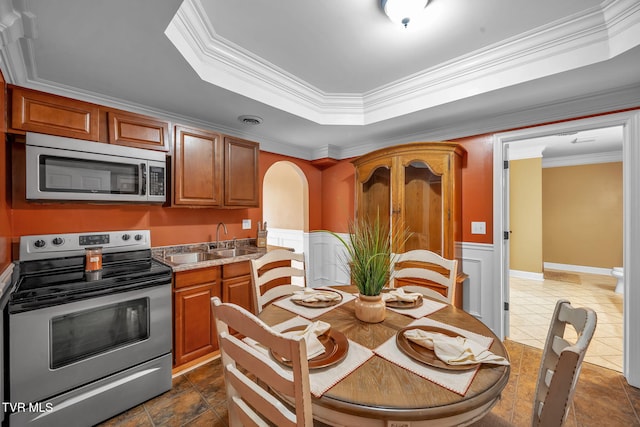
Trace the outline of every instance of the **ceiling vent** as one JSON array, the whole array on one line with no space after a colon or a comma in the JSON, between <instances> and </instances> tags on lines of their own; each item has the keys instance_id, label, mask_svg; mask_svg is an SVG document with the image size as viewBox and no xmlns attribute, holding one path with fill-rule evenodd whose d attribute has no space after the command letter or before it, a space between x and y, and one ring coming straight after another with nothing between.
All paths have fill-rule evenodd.
<instances>
[{"instance_id":1,"label":"ceiling vent","mask_svg":"<svg viewBox=\"0 0 640 427\"><path fill-rule=\"evenodd\" d=\"M251 125L258 125L262 123L263 119L257 116L247 115L243 115L238 117L238 121L239 121L244 124Z\"/></svg>"}]
</instances>

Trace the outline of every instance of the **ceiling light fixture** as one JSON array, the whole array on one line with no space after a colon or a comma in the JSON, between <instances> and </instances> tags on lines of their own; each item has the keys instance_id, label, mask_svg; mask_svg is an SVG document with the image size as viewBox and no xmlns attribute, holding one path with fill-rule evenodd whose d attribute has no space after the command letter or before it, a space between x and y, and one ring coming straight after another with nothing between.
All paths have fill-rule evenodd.
<instances>
[{"instance_id":1,"label":"ceiling light fixture","mask_svg":"<svg viewBox=\"0 0 640 427\"><path fill-rule=\"evenodd\" d=\"M406 28L410 22L423 12L429 0L381 0L382 9L392 22L401 24Z\"/></svg>"}]
</instances>

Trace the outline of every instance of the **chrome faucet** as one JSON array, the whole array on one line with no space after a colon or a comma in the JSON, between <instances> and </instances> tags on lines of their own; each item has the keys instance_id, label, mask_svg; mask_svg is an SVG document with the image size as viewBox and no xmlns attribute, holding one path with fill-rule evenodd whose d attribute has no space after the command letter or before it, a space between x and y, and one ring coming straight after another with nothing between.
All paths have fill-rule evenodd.
<instances>
[{"instance_id":1,"label":"chrome faucet","mask_svg":"<svg viewBox=\"0 0 640 427\"><path fill-rule=\"evenodd\" d=\"M216 229L216 248L219 248L219 236L220 226L222 226L224 230L225 235L229 234L228 233L227 227L223 222L219 222Z\"/></svg>"}]
</instances>

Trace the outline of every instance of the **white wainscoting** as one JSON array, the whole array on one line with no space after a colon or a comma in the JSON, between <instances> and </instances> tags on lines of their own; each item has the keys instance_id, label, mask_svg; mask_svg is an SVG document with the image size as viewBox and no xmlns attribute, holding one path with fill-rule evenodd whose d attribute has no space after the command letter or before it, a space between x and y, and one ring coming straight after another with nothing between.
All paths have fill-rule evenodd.
<instances>
[{"instance_id":1,"label":"white wainscoting","mask_svg":"<svg viewBox=\"0 0 640 427\"><path fill-rule=\"evenodd\" d=\"M463 285L463 308L484 323L495 332L498 328L502 314L502 310L495 310L501 306L501 295L494 295L494 281L497 276L493 270L495 250L492 244L463 243L459 246L462 256L462 270L469 276ZM308 233L308 260L307 267L308 285L314 287L332 285L349 284L349 276L343 267L343 263L345 248L335 236L326 232ZM340 234L342 238L347 238L348 234Z\"/></svg>"},{"instance_id":2,"label":"white wainscoting","mask_svg":"<svg viewBox=\"0 0 640 427\"><path fill-rule=\"evenodd\" d=\"M304 252L304 232L301 230L268 228L267 237L267 244L270 245L292 248L296 252Z\"/></svg>"},{"instance_id":3,"label":"white wainscoting","mask_svg":"<svg viewBox=\"0 0 640 427\"><path fill-rule=\"evenodd\" d=\"M494 333L498 331L502 314L502 310L496 308L501 306L501 295L494 295L494 282L499 276L494 271L494 260L495 252L493 244L484 244L461 242L462 271L469 276L463 285L463 308L490 328Z\"/></svg>"},{"instance_id":4,"label":"white wainscoting","mask_svg":"<svg viewBox=\"0 0 640 427\"><path fill-rule=\"evenodd\" d=\"M345 248L338 238L330 233L324 232L314 232L309 234L309 257L308 270L309 286L314 287L340 285L348 285L350 281L348 272L344 269ZM344 239L348 239L348 234L338 234Z\"/></svg>"}]
</instances>

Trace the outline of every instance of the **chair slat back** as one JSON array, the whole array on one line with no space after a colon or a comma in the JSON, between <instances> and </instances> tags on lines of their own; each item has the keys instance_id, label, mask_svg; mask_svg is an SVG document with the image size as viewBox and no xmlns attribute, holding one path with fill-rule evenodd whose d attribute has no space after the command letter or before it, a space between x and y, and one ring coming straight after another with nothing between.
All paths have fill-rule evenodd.
<instances>
[{"instance_id":1,"label":"chair slat back","mask_svg":"<svg viewBox=\"0 0 640 427\"><path fill-rule=\"evenodd\" d=\"M305 341L299 337L287 337L275 331L251 313L239 306L228 303L222 303L218 297L213 297L211 301L216 324L225 377L230 426L257 425L272 425L296 427L313 425L307 354ZM287 369L281 366L267 354L270 350L291 361L291 368ZM236 331L237 335L231 334L230 330Z\"/></svg>"},{"instance_id":2,"label":"chair slat back","mask_svg":"<svg viewBox=\"0 0 640 427\"><path fill-rule=\"evenodd\" d=\"M304 254L282 249L267 252L264 256L257 259L250 260L253 289L253 300L256 314L260 313L267 304L276 299L285 295L289 295L298 290L305 287L306 283L306 276ZM295 278L300 278L299 283L293 283Z\"/></svg>"},{"instance_id":3,"label":"chair slat back","mask_svg":"<svg viewBox=\"0 0 640 427\"><path fill-rule=\"evenodd\" d=\"M573 307L568 300L559 300L556 304L543 352L534 399L532 422L532 426L561 426L565 420L568 412L569 405L573 397L584 357L595 330L597 322L596 312L591 309ZM565 335L566 325L570 325L576 330L577 338L576 342L570 342Z\"/></svg>"},{"instance_id":4,"label":"chair slat back","mask_svg":"<svg viewBox=\"0 0 640 427\"><path fill-rule=\"evenodd\" d=\"M426 296L451 304L455 300L457 267L457 260L450 260L428 250L418 249L402 253L397 255L391 274L391 287L403 287L406 291L419 292Z\"/></svg>"}]
</instances>

